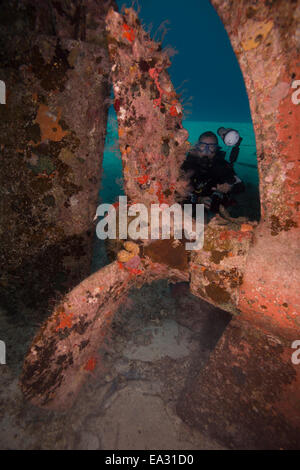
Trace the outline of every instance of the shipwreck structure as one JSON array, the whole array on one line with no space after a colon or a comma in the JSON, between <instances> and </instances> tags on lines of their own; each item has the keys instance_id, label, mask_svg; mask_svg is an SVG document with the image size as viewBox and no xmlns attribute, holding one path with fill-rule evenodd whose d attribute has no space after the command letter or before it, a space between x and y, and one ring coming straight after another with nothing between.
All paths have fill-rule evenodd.
<instances>
[{"instance_id":1,"label":"shipwreck structure","mask_svg":"<svg viewBox=\"0 0 300 470\"><path fill-rule=\"evenodd\" d=\"M300 366L292 363L292 342L300 338L299 289L299 179L300 107L292 101L292 83L300 74L300 2L242 0L234 6L232 1L211 0L227 31L245 80L256 137L262 217L259 223L213 219L206 227L204 248L196 252L188 253L182 243L174 244L172 240L161 240L124 246L129 255L113 262L87 278L91 252L91 222L96 211L100 164L104 141L110 79L113 84L126 193L129 205L140 202L148 206L153 202L171 205L185 195L186 186L179 169L188 148L188 134L182 126L182 108L167 71L170 61L167 52L144 31L136 13L131 8L119 15L113 3L88 0L81 2L69 1L72 10L59 9L56 2L47 2L47 9L25 1L16 9L28 8L28 24L14 26L21 31L5 48L6 63L1 72L8 90L7 103L1 110L1 144L7 167L0 169L11 200L2 210L12 233L5 238L5 257L15 242L15 255L8 259L9 264L1 281L4 293L14 285L16 298L22 285L13 282L13 273L36 272L38 277L46 262L49 270L43 282L47 288L57 281L57 272L64 274L65 293L34 339L25 359L20 384L25 397L37 406L60 410L71 405L88 372L91 358L103 338L116 310L133 285L140 286L155 279L167 278L172 282L189 281L192 293L231 313L233 317L205 368L184 392L178 403L178 414L186 421L235 448L296 448L300 443ZM7 22L11 21L9 11L14 2L7 2ZM21 213L29 226L16 223ZM1 31L7 34L9 27L2 20ZM35 282L40 291L43 278ZM37 218L41 227L34 228ZM28 36L26 43L22 26Z\"/></svg>"}]
</instances>

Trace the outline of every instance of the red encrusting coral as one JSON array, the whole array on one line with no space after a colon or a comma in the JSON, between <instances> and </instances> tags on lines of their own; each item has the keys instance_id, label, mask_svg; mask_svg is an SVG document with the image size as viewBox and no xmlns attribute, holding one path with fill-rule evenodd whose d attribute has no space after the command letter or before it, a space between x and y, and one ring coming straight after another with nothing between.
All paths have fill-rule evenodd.
<instances>
[{"instance_id":1,"label":"red encrusting coral","mask_svg":"<svg viewBox=\"0 0 300 470\"><path fill-rule=\"evenodd\" d=\"M89 371L93 371L95 369L97 361L95 357L90 357L86 363L84 367L85 370Z\"/></svg>"},{"instance_id":2,"label":"red encrusting coral","mask_svg":"<svg viewBox=\"0 0 300 470\"><path fill-rule=\"evenodd\" d=\"M133 42L135 39L135 33L132 27L131 27L125 23L124 25L123 23L123 37L127 39L129 40L127 41Z\"/></svg>"},{"instance_id":3,"label":"red encrusting coral","mask_svg":"<svg viewBox=\"0 0 300 470\"><path fill-rule=\"evenodd\" d=\"M174 103L170 108L170 112L171 116L178 116L180 114L177 109L177 107Z\"/></svg>"},{"instance_id":4,"label":"red encrusting coral","mask_svg":"<svg viewBox=\"0 0 300 470\"><path fill-rule=\"evenodd\" d=\"M67 327L67 328L71 328L72 324L72 321L73 315L71 312L69 315L64 312L61 312L60 317L60 322L56 329L57 332L59 329L63 329Z\"/></svg>"},{"instance_id":5,"label":"red encrusting coral","mask_svg":"<svg viewBox=\"0 0 300 470\"><path fill-rule=\"evenodd\" d=\"M140 177L137 177L138 182L143 185L144 184L146 184L147 183L149 179L149 175L144 175Z\"/></svg>"}]
</instances>

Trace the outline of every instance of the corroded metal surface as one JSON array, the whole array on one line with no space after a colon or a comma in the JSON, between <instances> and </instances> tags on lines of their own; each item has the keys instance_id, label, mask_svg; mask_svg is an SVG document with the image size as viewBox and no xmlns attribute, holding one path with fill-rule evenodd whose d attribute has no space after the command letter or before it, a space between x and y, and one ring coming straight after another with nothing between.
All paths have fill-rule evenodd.
<instances>
[{"instance_id":1,"label":"corroded metal surface","mask_svg":"<svg viewBox=\"0 0 300 470\"><path fill-rule=\"evenodd\" d=\"M0 283L2 304L10 314L17 314L25 308L38 309L41 316L58 291L65 291L89 275L92 251L93 231L92 221L96 210L101 174L101 167L106 128L109 88L109 60L105 41L104 16L108 4L100 6L95 13L95 1L86 4L85 41L77 32L82 20L75 13L77 2L70 2L66 11L57 12L59 2L8 1L1 5L0 33L1 49L0 77L6 84L6 104L0 106L1 194L0 202L1 222L1 272ZM99 43L93 41L93 33L96 28L103 41ZM93 2L92 12L88 9Z\"/></svg>"},{"instance_id":2,"label":"corroded metal surface","mask_svg":"<svg viewBox=\"0 0 300 470\"><path fill-rule=\"evenodd\" d=\"M129 290L133 285L141 287L145 282L151 282L158 279L167 278L174 281L188 281L188 274L161 264L153 262L149 259L140 260L138 269L134 269L123 263L116 261L106 266L86 279L64 297L52 314L44 324L34 339L25 359L22 375L20 379L21 387L25 397L35 405L51 409L65 409L72 405L83 382L89 373L93 371L94 356L105 338L109 337L109 326L119 305L125 300Z\"/></svg>"},{"instance_id":3,"label":"corroded metal surface","mask_svg":"<svg viewBox=\"0 0 300 470\"><path fill-rule=\"evenodd\" d=\"M300 449L300 424L299 403L300 367L292 364L291 357L294 350L287 344L282 343L275 337L265 335L260 331L246 324L233 320L227 327L215 350L210 357L208 364L188 386L178 401L177 410L181 418L190 425L195 426L234 449Z\"/></svg>"},{"instance_id":4,"label":"corroded metal surface","mask_svg":"<svg viewBox=\"0 0 300 470\"><path fill-rule=\"evenodd\" d=\"M192 254L190 267L191 273L191 292L195 295L206 299L211 303L233 314L239 314L238 303L240 286L242 285L246 266L246 262L249 249L253 240L253 234L256 223L231 223L215 218L205 229L204 244L203 249Z\"/></svg>"}]
</instances>

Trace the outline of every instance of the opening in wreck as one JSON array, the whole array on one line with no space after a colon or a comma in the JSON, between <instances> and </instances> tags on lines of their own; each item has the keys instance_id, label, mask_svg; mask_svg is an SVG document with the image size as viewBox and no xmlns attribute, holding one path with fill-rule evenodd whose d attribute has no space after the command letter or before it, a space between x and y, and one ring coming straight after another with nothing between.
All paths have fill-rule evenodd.
<instances>
[{"instance_id":1,"label":"opening in wreck","mask_svg":"<svg viewBox=\"0 0 300 470\"><path fill-rule=\"evenodd\" d=\"M249 106L248 98L242 74L227 33L219 17L209 2L202 2L200 6L192 1L188 10L178 12L178 6L174 5L171 12L166 4L157 14L155 4L148 5L142 4L139 9L140 18L145 27L162 45L170 51L172 63L168 71L183 108L183 126L189 133L189 141L192 149L202 132L211 131L218 137L219 148L226 152L225 161L231 162L233 170L244 185L244 189L227 198L226 207L230 216L234 218L241 217L258 221L260 217L259 184L257 165L255 137ZM118 125L114 102L113 87L111 93L111 105L109 109L106 140L104 152L101 188L99 192L99 203L116 203L119 195L124 195L124 186L122 160L119 146ZM222 127L228 129L236 129L241 137L239 145L232 148L223 141L217 130ZM92 271L106 264L104 243L95 238L95 252ZM130 6L132 2L123 2L118 2L121 11ZM197 30L198 14L201 19L201 28ZM192 13L194 7L197 12L197 19L194 19Z\"/></svg>"},{"instance_id":2,"label":"opening in wreck","mask_svg":"<svg viewBox=\"0 0 300 470\"><path fill-rule=\"evenodd\" d=\"M175 59L169 71L171 78L183 104L183 127L188 130L191 147L196 144L199 137L203 132L212 131L218 136L220 148L226 151L226 158L229 162L232 148L224 143L217 131L220 127L237 130L242 138L239 148L239 155L232 165L237 175L245 183L245 191L233 197L228 209L230 216L234 218L242 217L254 221L260 218L258 179L255 138L244 81L235 55L233 51L227 34L217 14L211 6L203 4L202 18L210 18L213 28L207 24L205 32L208 40L205 44L203 39L197 43L195 37L189 40L185 37L191 29L186 18L186 22L175 13L171 23L172 38L166 37L185 60L184 64L177 64ZM110 331L104 342L104 349L100 349L104 362L109 359L111 344L122 337L125 342L129 340L125 348L125 360L150 360L161 359L167 351L171 358L180 357L180 346L171 345L176 334L185 334L191 326L195 335L187 335L185 345L187 349L195 347L195 340L199 344L203 366L233 316L229 313L190 293L188 281L169 285L167 281L154 281L153 283L140 289L133 288L130 292L127 300L116 312ZM99 203L116 203L120 195L125 195L124 188L122 161L119 145L117 116L114 104L115 99L112 87L111 94L111 105L109 109L101 186L99 193ZM115 260L118 251L123 245L96 240L93 261L93 272ZM205 69L205 74L193 64L196 51L202 57L201 64L207 64L211 57L216 57L217 61L211 61ZM231 85L227 80L210 83L221 70L226 71L231 78ZM131 338L130 325L135 326L139 338L138 342ZM195 91L198 93L193 108L189 110L190 98ZM149 19L155 10L153 6L145 15ZM197 84L189 87L188 82L197 80ZM156 308L151 307L154 298ZM186 38L182 43L177 39ZM181 91L183 82L186 89ZM220 40L214 41L215 35ZM189 55L185 52L190 47ZM219 78L224 78L223 71ZM136 372L131 371L132 378ZM140 14L143 20L143 9ZM180 30L181 36L175 33ZM158 22L162 17L160 12Z\"/></svg>"},{"instance_id":3,"label":"opening in wreck","mask_svg":"<svg viewBox=\"0 0 300 470\"><path fill-rule=\"evenodd\" d=\"M191 147L196 143L200 134L209 130L216 134L220 127L237 130L242 138L238 157L232 166L245 185L245 191L233 197L228 211L231 217L245 217L251 220L259 220L260 214L255 138L244 81L235 55L233 51L226 31L217 14L210 5L202 3L201 18L209 18L205 30L197 43L195 35L187 38L188 31L193 31L189 24L190 12L184 13L188 16L184 18L175 12L171 22L171 37L165 36L162 45L166 46L166 38L181 55L181 62L176 65L176 56L168 72L175 87L179 88L178 93L183 103L183 127L188 130ZM129 299L118 311L112 324L113 331L125 328L124 318L136 318L137 312L143 310L146 323L150 323L145 329L151 337L151 320L160 323L163 335L170 329L170 323L176 318L179 325L192 324L196 318L201 318L201 327L196 335L205 351L206 347L213 349L231 318L230 314L189 293L189 284L185 282L169 286L166 281L157 281L148 286L141 287L141 295L137 289L130 292ZM120 195L124 195L123 169L118 136L118 126L113 86L110 95L111 103L108 115L106 140L104 152L101 188L99 192L99 203L116 203ZM122 243L106 240L95 240L92 273L116 259L118 250L122 249ZM210 83L220 70L234 70L234 79L229 71L230 81ZM154 5L146 11L141 10L140 15L142 21L153 22ZM157 313L145 306L145 298L156 297ZM194 57L197 51L202 58L201 63L210 64L205 67L206 73L202 73L202 67L196 68ZM219 146L226 151L226 160L230 159L231 147L225 145L219 135ZM164 37L167 30L159 27L164 12L160 12L156 27ZM197 94L194 106L190 109L191 102L189 98L196 90ZM183 320L183 315L177 312L185 312L187 307L190 312L187 319ZM190 80L195 82L195 76L198 83L189 85ZM209 40L204 43L203 34ZM182 82L186 88L182 92ZM182 35L175 34L180 30ZM234 100L235 108L231 107ZM210 59L215 56L217 60Z\"/></svg>"}]
</instances>

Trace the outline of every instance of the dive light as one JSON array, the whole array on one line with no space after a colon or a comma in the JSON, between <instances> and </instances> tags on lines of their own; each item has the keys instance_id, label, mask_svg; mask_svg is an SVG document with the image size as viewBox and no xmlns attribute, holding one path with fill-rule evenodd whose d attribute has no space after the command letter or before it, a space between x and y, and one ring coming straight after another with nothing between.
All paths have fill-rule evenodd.
<instances>
[{"instance_id":1,"label":"dive light","mask_svg":"<svg viewBox=\"0 0 300 470\"><path fill-rule=\"evenodd\" d=\"M223 127L220 127L217 131L218 134L222 139L226 146L233 146L237 144L240 140L240 136L238 131L234 129L227 129Z\"/></svg>"}]
</instances>

